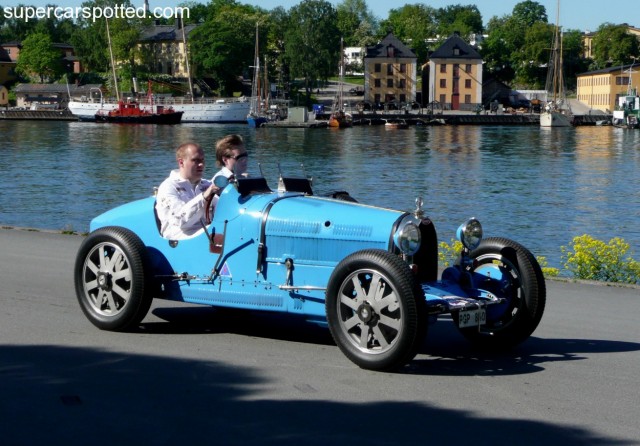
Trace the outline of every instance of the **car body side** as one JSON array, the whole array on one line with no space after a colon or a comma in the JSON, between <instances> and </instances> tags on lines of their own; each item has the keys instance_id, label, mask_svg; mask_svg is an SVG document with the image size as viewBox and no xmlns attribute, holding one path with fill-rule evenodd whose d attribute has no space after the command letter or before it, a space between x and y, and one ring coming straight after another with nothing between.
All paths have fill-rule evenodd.
<instances>
[{"instance_id":1,"label":"car body side","mask_svg":"<svg viewBox=\"0 0 640 446\"><path fill-rule=\"evenodd\" d=\"M97 217L91 223L91 231L108 226L124 227L136 234L146 247L155 297L216 306L289 312L307 315L310 319L325 320L325 289L335 266L349 254L365 249L394 250L393 233L399 222L408 213L363 204L291 192L267 192L242 194L232 185L225 188L219 199L211 225L188 239L173 241L161 237L154 211L155 197L150 197L120 206ZM210 241L215 234L224 236L224 240L215 253Z\"/></svg>"}]
</instances>

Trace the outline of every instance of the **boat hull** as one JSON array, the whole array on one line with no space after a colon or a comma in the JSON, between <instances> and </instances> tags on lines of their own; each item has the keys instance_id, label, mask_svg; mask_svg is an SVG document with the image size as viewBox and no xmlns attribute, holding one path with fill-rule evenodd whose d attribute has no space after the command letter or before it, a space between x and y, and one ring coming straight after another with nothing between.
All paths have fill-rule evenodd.
<instances>
[{"instance_id":1,"label":"boat hull","mask_svg":"<svg viewBox=\"0 0 640 446\"><path fill-rule=\"evenodd\" d=\"M180 124L184 112L171 112L169 113L152 114L142 115L120 115L116 116L107 114L103 114L97 113L95 116L95 121L99 122L133 124L148 124L169 125Z\"/></svg>"},{"instance_id":2,"label":"boat hull","mask_svg":"<svg viewBox=\"0 0 640 446\"><path fill-rule=\"evenodd\" d=\"M246 122L246 118L249 111L250 102L237 100L229 101L219 100L215 102L177 103L166 104L171 106L175 112L183 112L181 122L222 123L239 123ZM81 121L95 121L95 115L100 110L107 112L118 109L118 103L83 102L79 101L70 101L68 105L69 111Z\"/></svg>"},{"instance_id":3,"label":"boat hull","mask_svg":"<svg viewBox=\"0 0 640 446\"><path fill-rule=\"evenodd\" d=\"M259 128L265 126L267 122L267 118L266 117L258 116L249 116L246 118L247 124L248 124L250 128Z\"/></svg>"},{"instance_id":4,"label":"boat hull","mask_svg":"<svg viewBox=\"0 0 640 446\"><path fill-rule=\"evenodd\" d=\"M567 115L563 113L559 112L542 112L540 115L540 127L571 127L571 118Z\"/></svg>"}]
</instances>

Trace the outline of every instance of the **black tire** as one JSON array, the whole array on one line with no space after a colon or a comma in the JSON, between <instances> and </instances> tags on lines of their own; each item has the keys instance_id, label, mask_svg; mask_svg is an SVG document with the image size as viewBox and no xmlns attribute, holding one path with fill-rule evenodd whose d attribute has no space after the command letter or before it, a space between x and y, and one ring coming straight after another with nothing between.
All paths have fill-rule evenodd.
<instances>
[{"instance_id":1,"label":"black tire","mask_svg":"<svg viewBox=\"0 0 640 446\"><path fill-rule=\"evenodd\" d=\"M84 240L79 249L74 268L74 279L77 298L83 313L97 327L104 330L125 331L137 326L147 314L153 298L147 273L148 267L146 248L138 236L129 230L119 227L104 227L93 232Z\"/></svg>"},{"instance_id":2,"label":"black tire","mask_svg":"<svg viewBox=\"0 0 640 446\"><path fill-rule=\"evenodd\" d=\"M461 333L468 339L480 347L492 349L510 348L524 341L534 332L541 320L546 302L546 288L542 271L534 256L520 244L505 238L487 238L481 242L480 246L470 254L474 261L472 271L483 273L483 271L494 272L493 277L502 276L501 282L493 282L493 289L488 290L497 296L506 298L508 302L487 308L487 322L482 331L472 327L460 328ZM458 313L453 313L453 319L457 325Z\"/></svg>"},{"instance_id":3,"label":"black tire","mask_svg":"<svg viewBox=\"0 0 640 446\"><path fill-rule=\"evenodd\" d=\"M391 370L401 367L414 358L424 338L427 322L424 311L424 298L417 295L413 277L407 264L398 257L382 250L363 250L349 255L337 265L329 281L326 297L326 312L329 328L334 340L343 353L353 362L361 368L373 370Z\"/></svg>"}]
</instances>

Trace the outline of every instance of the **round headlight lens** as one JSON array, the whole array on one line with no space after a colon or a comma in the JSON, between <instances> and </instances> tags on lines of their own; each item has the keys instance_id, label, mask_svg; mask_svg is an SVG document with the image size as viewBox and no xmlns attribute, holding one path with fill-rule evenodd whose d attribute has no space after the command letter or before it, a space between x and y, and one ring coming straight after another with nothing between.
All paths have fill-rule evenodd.
<instances>
[{"instance_id":1,"label":"round headlight lens","mask_svg":"<svg viewBox=\"0 0 640 446\"><path fill-rule=\"evenodd\" d=\"M457 237L461 242L467 249L472 251L478 247L482 240L483 232L482 227L479 221L475 218L471 218L460 226L457 231Z\"/></svg>"},{"instance_id":2,"label":"round headlight lens","mask_svg":"<svg viewBox=\"0 0 640 446\"><path fill-rule=\"evenodd\" d=\"M394 237L394 241L396 245L404 255L412 255L416 253L420 247L421 241L421 234L419 229L416 224L410 222L402 226L396 233Z\"/></svg>"}]
</instances>

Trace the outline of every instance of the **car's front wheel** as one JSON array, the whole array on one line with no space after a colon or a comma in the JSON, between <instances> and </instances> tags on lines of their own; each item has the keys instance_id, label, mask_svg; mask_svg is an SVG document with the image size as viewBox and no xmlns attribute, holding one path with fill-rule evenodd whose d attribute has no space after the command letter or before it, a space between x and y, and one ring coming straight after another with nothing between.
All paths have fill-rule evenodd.
<instances>
[{"instance_id":1,"label":"car's front wheel","mask_svg":"<svg viewBox=\"0 0 640 446\"><path fill-rule=\"evenodd\" d=\"M424 316L424 299L415 295L414 280L407 264L398 257L382 250L364 250L349 255L337 265L329 281L326 298L326 311L329 327L334 340L343 353L353 362L364 369L379 370L389 370L397 368L405 364L413 358L422 342L426 331L426 320Z\"/></svg>"},{"instance_id":2,"label":"car's front wheel","mask_svg":"<svg viewBox=\"0 0 640 446\"><path fill-rule=\"evenodd\" d=\"M104 227L93 232L82 242L77 255L74 271L75 290L82 311L91 322L100 329L118 331L125 331L139 324L148 312L153 298L147 275L146 248L137 235L127 229L118 227Z\"/></svg>"},{"instance_id":3,"label":"car's front wheel","mask_svg":"<svg viewBox=\"0 0 640 446\"><path fill-rule=\"evenodd\" d=\"M533 254L520 244L506 238L488 238L483 240L479 247L470 253L470 257L474 259L471 271L475 274L486 277L483 287L498 297L503 299L504 303L487 307L487 323L482 329L466 327L459 330L468 339L482 347L493 348L511 347L527 339L537 327L542 317L546 302L546 288L542 271ZM454 313L454 320L457 321L457 317Z\"/></svg>"}]
</instances>

